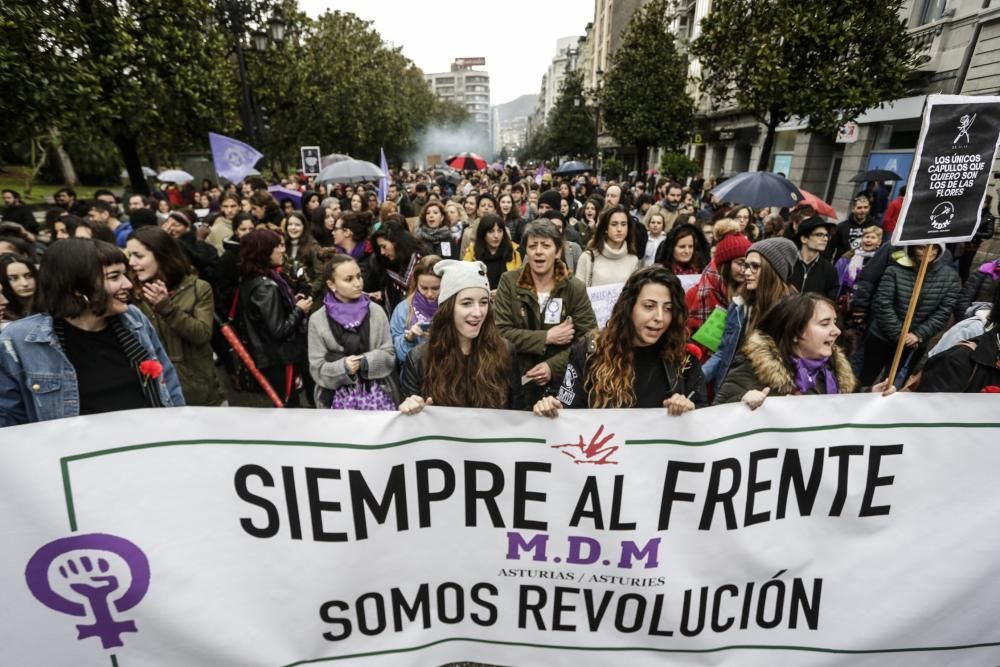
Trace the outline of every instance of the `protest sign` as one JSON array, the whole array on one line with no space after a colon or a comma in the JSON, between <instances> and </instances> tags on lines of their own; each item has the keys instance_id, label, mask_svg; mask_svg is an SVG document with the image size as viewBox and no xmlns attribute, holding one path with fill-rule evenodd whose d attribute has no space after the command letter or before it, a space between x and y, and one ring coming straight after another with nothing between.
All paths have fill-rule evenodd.
<instances>
[{"instance_id":1,"label":"protest sign","mask_svg":"<svg viewBox=\"0 0 1000 667\"><path fill-rule=\"evenodd\" d=\"M319 146L300 146L302 173L306 176L318 176L321 170L321 154Z\"/></svg>"},{"instance_id":2,"label":"protest sign","mask_svg":"<svg viewBox=\"0 0 1000 667\"><path fill-rule=\"evenodd\" d=\"M682 287L683 291L687 292L690 289L698 284L703 274L685 274L677 275Z\"/></svg>"},{"instance_id":3,"label":"protest sign","mask_svg":"<svg viewBox=\"0 0 1000 667\"><path fill-rule=\"evenodd\" d=\"M624 283L614 283L593 287L588 287L587 291L599 328L603 329L609 319L614 306L618 299L621 292L624 287Z\"/></svg>"},{"instance_id":4,"label":"protest sign","mask_svg":"<svg viewBox=\"0 0 1000 667\"><path fill-rule=\"evenodd\" d=\"M88 667L367 665L433 665L465 660L508 665L659 665L669 659L697 665L980 665L1000 662L1000 635L995 614L1000 593L1000 508L993 479L1000 462L995 398L988 395L921 395L770 398L757 412L732 404L669 418L662 410L566 410L554 421L519 412L430 408L413 418L391 413L191 408L130 411L4 429L0 460L0 585L4 664Z\"/></svg>"},{"instance_id":5,"label":"protest sign","mask_svg":"<svg viewBox=\"0 0 1000 667\"><path fill-rule=\"evenodd\" d=\"M910 171L906 193L897 225L893 231L892 240L893 245L919 245L929 243L950 243L967 241L972 238L978 225L991 171L1000 143L1000 97L974 96L930 95L927 99L914 165Z\"/></svg>"},{"instance_id":6,"label":"protest sign","mask_svg":"<svg viewBox=\"0 0 1000 667\"><path fill-rule=\"evenodd\" d=\"M721 343L728 314L728 310L717 305L710 315L692 336L692 340L715 352Z\"/></svg>"}]
</instances>

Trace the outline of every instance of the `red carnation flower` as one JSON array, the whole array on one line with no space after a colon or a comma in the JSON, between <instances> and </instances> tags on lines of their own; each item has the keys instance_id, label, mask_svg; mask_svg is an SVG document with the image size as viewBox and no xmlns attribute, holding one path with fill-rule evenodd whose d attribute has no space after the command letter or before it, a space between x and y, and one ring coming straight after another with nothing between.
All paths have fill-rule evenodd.
<instances>
[{"instance_id":1,"label":"red carnation flower","mask_svg":"<svg viewBox=\"0 0 1000 667\"><path fill-rule=\"evenodd\" d=\"M161 363L156 360L150 359L141 362L138 367L139 373L147 378L154 379L158 378L163 373L163 367Z\"/></svg>"},{"instance_id":2,"label":"red carnation flower","mask_svg":"<svg viewBox=\"0 0 1000 667\"><path fill-rule=\"evenodd\" d=\"M686 346L686 350L688 354L689 354L700 362L702 361L703 353L702 348L697 345L689 342Z\"/></svg>"},{"instance_id":3,"label":"red carnation flower","mask_svg":"<svg viewBox=\"0 0 1000 667\"><path fill-rule=\"evenodd\" d=\"M1000 393L1000 386L994 385L987 385L982 388L980 393Z\"/></svg>"}]
</instances>

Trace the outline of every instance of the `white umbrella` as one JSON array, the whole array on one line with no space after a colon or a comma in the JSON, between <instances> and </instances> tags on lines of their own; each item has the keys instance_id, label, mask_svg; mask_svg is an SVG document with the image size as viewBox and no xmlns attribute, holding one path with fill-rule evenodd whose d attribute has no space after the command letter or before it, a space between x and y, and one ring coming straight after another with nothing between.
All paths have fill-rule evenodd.
<instances>
[{"instance_id":1,"label":"white umbrella","mask_svg":"<svg viewBox=\"0 0 1000 667\"><path fill-rule=\"evenodd\" d=\"M157 172L151 168L147 166L143 166L141 169L144 176L147 178L153 177L157 175ZM128 172L125 168L120 174L121 179L128 178Z\"/></svg>"},{"instance_id":2,"label":"white umbrella","mask_svg":"<svg viewBox=\"0 0 1000 667\"><path fill-rule=\"evenodd\" d=\"M342 183L346 184L377 181L386 176L378 166L370 162L351 159L337 162L324 168L316 179L316 183Z\"/></svg>"},{"instance_id":3,"label":"white umbrella","mask_svg":"<svg viewBox=\"0 0 1000 667\"><path fill-rule=\"evenodd\" d=\"M192 181L196 178L187 172L177 169L172 169L161 172L157 175L157 179L162 182L181 184L187 183Z\"/></svg>"}]
</instances>

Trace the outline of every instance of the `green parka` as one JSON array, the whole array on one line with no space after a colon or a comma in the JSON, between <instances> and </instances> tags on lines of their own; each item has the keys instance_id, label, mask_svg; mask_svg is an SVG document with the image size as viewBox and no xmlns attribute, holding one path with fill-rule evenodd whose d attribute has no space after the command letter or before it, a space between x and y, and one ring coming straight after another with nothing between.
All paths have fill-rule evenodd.
<instances>
[{"instance_id":1,"label":"green parka","mask_svg":"<svg viewBox=\"0 0 1000 667\"><path fill-rule=\"evenodd\" d=\"M153 325L171 361L177 370L186 404L208 406L219 405L223 399L217 377L210 343L212 335L214 303L213 291L209 284L193 275L187 275L170 296L154 308L144 302L137 304Z\"/></svg>"},{"instance_id":2,"label":"green parka","mask_svg":"<svg viewBox=\"0 0 1000 667\"><path fill-rule=\"evenodd\" d=\"M517 352L517 363L520 377L540 362L548 362L553 380L561 379L565 372L572 343L565 345L546 344L546 331L569 317L573 318L575 343L598 325L584 283L571 275L563 262L557 259L555 274L555 286L549 299L561 299L561 308L557 322L546 324L541 312L529 266L506 272L501 277L494 302L496 323L502 336L512 343ZM543 396L547 387L530 383L524 386L524 402L529 409Z\"/></svg>"}]
</instances>

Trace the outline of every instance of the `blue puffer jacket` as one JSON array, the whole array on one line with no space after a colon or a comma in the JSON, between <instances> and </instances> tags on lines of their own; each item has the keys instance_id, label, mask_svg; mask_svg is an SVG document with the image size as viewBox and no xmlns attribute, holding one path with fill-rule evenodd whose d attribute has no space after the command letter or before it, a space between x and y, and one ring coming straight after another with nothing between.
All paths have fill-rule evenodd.
<instances>
[{"instance_id":1,"label":"blue puffer jacket","mask_svg":"<svg viewBox=\"0 0 1000 667\"><path fill-rule=\"evenodd\" d=\"M14 322L0 334L0 427L78 416L80 407L77 381L75 369L61 349L53 329L53 318L46 314L38 314ZM134 306L129 306L121 319L152 357L161 363L163 371L158 380L161 402L168 407L185 405L178 376L148 319Z\"/></svg>"},{"instance_id":2,"label":"blue puffer jacket","mask_svg":"<svg viewBox=\"0 0 1000 667\"><path fill-rule=\"evenodd\" d=\"M738 352L747 327L748 309L741 296L734 296L728 308L724 331L718 349L706 362L703 366L703 372L707 383L711 383L717 388L721 386L727 375L730 367Z\"/></svg>"}]
</instances>

